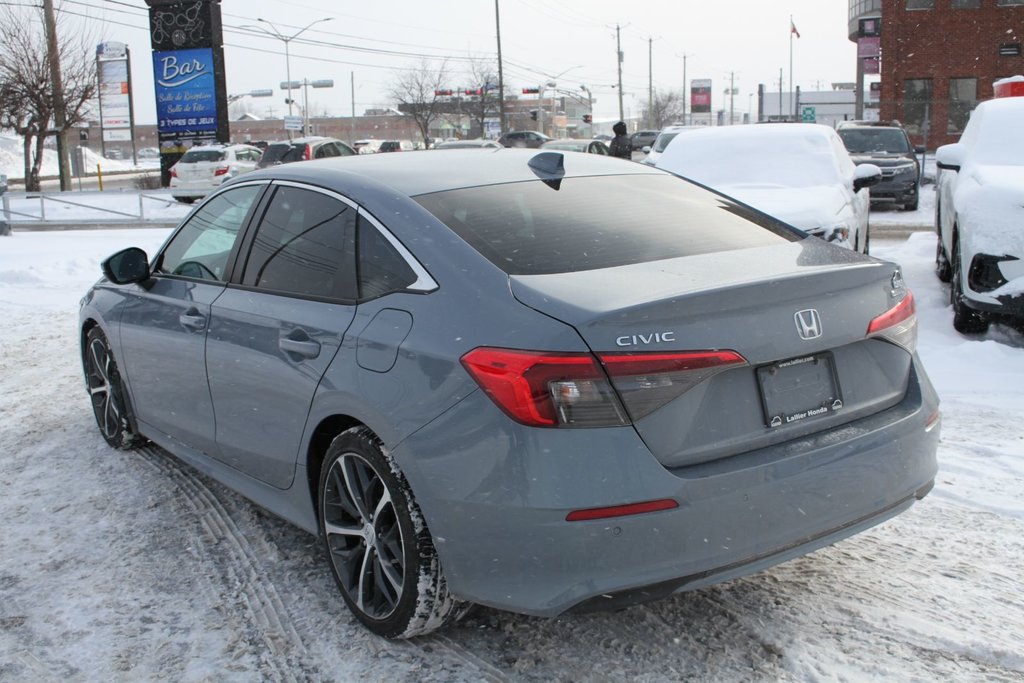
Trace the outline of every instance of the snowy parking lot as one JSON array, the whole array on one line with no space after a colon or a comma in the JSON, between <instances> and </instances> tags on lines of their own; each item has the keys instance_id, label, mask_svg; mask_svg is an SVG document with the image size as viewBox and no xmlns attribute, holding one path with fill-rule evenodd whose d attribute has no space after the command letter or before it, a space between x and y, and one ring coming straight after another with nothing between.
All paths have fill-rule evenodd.
<instances>
[{"instance_id":1,"label":"snowy parking lot","mask_svg":"<svg viewBox=\"0 0 1024 683\"><path fill-rule=\"evenodd\" d=\"M137 452L112 451L98 434L82 383L76 332L78 299L98 276L100 259L125 246L138 245L154 253L167 229L20 232L0 239L0 315L4 321L0 359L0 519L0 681L508 681L675 681L679 680L832 681L1022 681L1024 672L1024 334L999 324L977 339L953 331L947 290L931 272L936 238L928 230L894 238L872 234L873 254L901 263L918 303L920 353L943 402L940 471L932 494L890 522L828 548L752 576L623 611L545 620L479 608L446 632L407 642L385 642L359 627L343 604L316 539L278 520L154 447ZM922 210L892 218L910 227L924 227L931 216Z\"/></svg>"}]
</instances>

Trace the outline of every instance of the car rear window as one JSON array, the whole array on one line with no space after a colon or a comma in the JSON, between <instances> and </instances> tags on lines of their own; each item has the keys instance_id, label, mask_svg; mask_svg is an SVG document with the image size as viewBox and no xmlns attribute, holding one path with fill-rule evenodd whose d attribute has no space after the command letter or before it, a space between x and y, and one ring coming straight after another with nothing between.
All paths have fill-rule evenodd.
<instances>
[{"instance_id":1,"label":"car rear window","mask_svg":"<svg viewBox=\"0 0 1024 683\"><path fill-rule=\"evenodd\" d=\"M265 166L277 163L287 163L303 160L303 156L305 151L305 145L294 145L286 143L270 144L263 153L261 164Z\"/></svg>"},{"instance_id":2,"label":"car rear window","mask_svg":"<svg viewBox=\"0 0 1024 683\"><path fill-rule=\"evenodd\" d=\"M216 162L226 160L226 152L219 150L202 150L194 149L186 152L183 156L180 161L184 163L211 162Z\"/></svg>"},{"instance_id":3,"label":"car rear window","mask_svg":"<svg viewBox=\"0 0 1024 683\"><path fill-rule=\"evenodd\" d=\"M559 182L540 180L463 189L418 196L414 199L498 267L510 275L549 274L599 269L679 257L722 252L799 240L805 236L776 220L675 176L639 175L572 178Z\"/></svg>"}]
</instances>

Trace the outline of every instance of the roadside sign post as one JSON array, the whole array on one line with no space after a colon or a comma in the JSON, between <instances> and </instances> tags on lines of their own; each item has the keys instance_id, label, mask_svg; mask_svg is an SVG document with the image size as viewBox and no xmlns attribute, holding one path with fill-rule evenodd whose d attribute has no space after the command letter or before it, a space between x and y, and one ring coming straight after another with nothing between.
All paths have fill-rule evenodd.
<instances>
[{"instance_id":1,"label":"roadside sign post","mask_svg":"<svg viewBox=\"0 0 1024 683\"><path fill-rule=\"evenodd\" d=\"M802 122L807 123L816 123L816 108L812 106L806 106L802 108Z\"/></svg>"}]
</instances>

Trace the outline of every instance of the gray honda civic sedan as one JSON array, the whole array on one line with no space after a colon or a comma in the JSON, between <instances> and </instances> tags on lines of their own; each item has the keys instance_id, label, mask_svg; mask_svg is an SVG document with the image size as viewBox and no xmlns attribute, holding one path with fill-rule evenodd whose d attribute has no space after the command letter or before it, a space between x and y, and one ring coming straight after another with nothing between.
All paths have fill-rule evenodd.
<instances>
[{"instance_id":1,"label":"gray honda civic sedan","mask_svg":"<svg viewBox=\"0 0 1024 683\"><path fill-rule=\"evenodd\" d=\"M371 155L284 165L244 175L207 197L154 255L127 248L103 262L104 277L82 298L80 333L86 382L101 434L112 447L130 448L148 440L321 539L343 599L360 622L387 638L428 633L461 616L472 603L539 616L620 607L747 574L835 542L904 511L933 485L940 420L937 397L915 352L917 329L914 300L896 264L833 247L724 196L652 167L581 153L499 149L452 155Z\"/></svg>"}]
</instances>

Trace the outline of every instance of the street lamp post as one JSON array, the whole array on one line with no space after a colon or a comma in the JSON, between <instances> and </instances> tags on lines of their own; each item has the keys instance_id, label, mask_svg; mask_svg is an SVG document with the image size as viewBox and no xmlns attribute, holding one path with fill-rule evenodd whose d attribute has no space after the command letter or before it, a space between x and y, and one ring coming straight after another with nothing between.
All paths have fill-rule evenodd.
<instances>
[{"instance_id":1,"label":"street lamp post","mask_svg":"<svg viewBox=\"0 0 1024 683\"><path fill-rule=\"evenodd\" d=\"M293 98L291 85L292 81L290 74L290 42L316 24L333 20L333 17L325 17L311 22L290 36L285 35L271 22L262 18L257 18L258 22L264 23L271 27L269 30L254 26L252 27L280 40L284 43L286 56L286 81L289 85L288 89L288 115L292 115ZM292 136L289 130L289 138Z\"/></svg>"}]
</instances>

